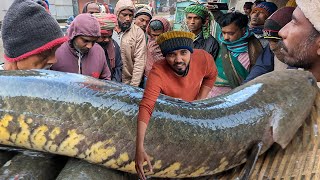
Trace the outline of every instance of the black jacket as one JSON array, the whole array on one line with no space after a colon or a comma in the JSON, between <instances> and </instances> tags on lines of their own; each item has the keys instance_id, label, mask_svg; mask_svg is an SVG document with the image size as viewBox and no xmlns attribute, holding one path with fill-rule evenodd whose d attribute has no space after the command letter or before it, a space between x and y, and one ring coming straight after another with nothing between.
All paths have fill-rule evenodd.
<instances>
[{"instance_id":1,"label":"black jacket","mask_svg":"<svg viewBox=\"0 0 320 180\"><path fill-rule=\"evenodd\" d=\"M214 59L216 59L217 56L219 51L219 44L217 40L211 35L206 39L204 39L202 32L201 33L198 38L194 41L194 48L197 49L202 49L206 51L210 54L211 54Z\"/></svg>"}]
</instances>

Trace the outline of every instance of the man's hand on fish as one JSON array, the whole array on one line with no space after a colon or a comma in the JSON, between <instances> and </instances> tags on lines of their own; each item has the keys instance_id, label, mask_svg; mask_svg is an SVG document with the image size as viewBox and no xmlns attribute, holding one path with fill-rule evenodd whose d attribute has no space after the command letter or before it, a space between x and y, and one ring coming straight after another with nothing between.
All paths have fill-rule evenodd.
<instances>
[{"instance_id":1,"label":"man's hand on fish","mask_svg":"<svg viewBox=\"0 0 320 180\"><path fill-rule=\"evenodd\" d=\"M135 156L135 165L136 163L135 167L138 175L141 180L145 180L147 179L144 173L143 164L146 160L149 167L149 171L152 173L153 171L151 163L149 158L143 147L142 146L142 150L141 148L137 148Z\"/></svg>"},{"instance_id":2,"label":"man's hand on fish","mask_svg":"<svg viewBox=\"0 0 320 180\"><path fill-rule=\"evenodd\" d=\"M146 180L146 177L144 173L143 164L146 160L149 167L149 170L152 174L153 170L153 169L149 158L144 148L144 139L147 127L147 124L142 121L139 121L138 119L137 126L137 135L136 144L135 163L135 167L138 175L142 180Z\"/></svg>"}]
</instances>

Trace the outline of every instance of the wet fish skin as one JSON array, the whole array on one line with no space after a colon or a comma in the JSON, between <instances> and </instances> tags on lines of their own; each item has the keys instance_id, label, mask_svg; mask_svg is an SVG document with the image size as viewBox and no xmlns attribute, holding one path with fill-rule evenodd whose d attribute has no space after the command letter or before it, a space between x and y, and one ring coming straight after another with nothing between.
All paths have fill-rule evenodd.
<instances>
[{"instance_id":1,"label":"wet fish skin","mask_svg":"<svg viewBox=\"0 0 320 180\"><path fill-rule=\"evenodd\" d=\"M22 154L18 154L15 156L3 166L0 169L0 179L16 179L43 180L54 180L57 176L62 168L65 162L64 158L59 157L51 155L44 155L38 152L39 156L31 155L33 156Z\"/></svg>"},{"instance_id":2,"label":"wet fish skin","mask_svg":"<svg viewBox=\"0 0 320 180\"><path fill-rule=\"evenodd\" d=\"M311 73L293 70L282 72L270 73L239 87L227 94L216 98L190 103L160 95L146 134L145 147L151 157L155 173L150 176L157 177L193 177L216 174L245 162L247 151L256 143L262 141L264 145L262 152L266 151L274 141L285 147L309 113L318 90L315 85L315 81ZM0 72L0 127L0 144L16 146L84 159L90 162L126 172L135 173L133 157L134 158L136 127L136 118L143 91L138 88L111 82L105 82L81 75L39 70L37 71L4 71Z\"/></svg>"},{"instance_id":3,"label":"wet fish skin","mask_svg":"<svg viewBox=\"0 0 320 180\"><path fill-rule=\"evenodd\" d=\"M118 171L111 169L107 169L101 166L92 164L78 159L70 158L66 165L60 173L56 180L103 180L101 179L121 180L138 179L138 177L130 174Z\"/></svg>"}]
</instances>

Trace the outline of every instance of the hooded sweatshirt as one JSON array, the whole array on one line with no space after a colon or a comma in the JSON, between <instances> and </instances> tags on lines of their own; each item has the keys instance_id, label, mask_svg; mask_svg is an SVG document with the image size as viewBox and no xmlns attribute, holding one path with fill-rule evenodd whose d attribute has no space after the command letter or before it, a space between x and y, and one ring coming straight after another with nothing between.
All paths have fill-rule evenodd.
<instances>
[{"instance_id":1,"label":"hooded sweatshirt","mask_svg":"<svg viewBox=\"0 0 320 180\"><path fill-rule=\"evenodd\" d=\"M76 73L82 74L90 76L101 79L111 80L111 73L106 61L106 57L104 51L100 45L96 43L91 48L88 52L84 54L78 51L74 48L73 43L74 39L79 36L96 37L100 37L100 26L98 20L90 14L81 14L77 16L69 27L67 37L68 35L69 40L63 44L57 50L55 54L57 59L57 63L52 66L51 69L56 71Z\"/></svg>"},{"instance_id":2,"label":"hooded sweatshirt","mask_svg":"<svg viewBox=\"0 0 320 180\"><path fill-rule=\"evenodd\" d=\"M165 59L158 44L156 43L155 39L152 39L151 37L151 33L150 26L148 25L146 29L146 32L148 36L147 49L147 58L146 63L144 76L145 75L147 78L149 73L152 68L153 64L158 61L163 60ZM169 21L167 19L160 17L156 17L152 19L149 24L152 22L153 21L158 20L162 22L164 29L163 33L164 32L166 32L172 29L171 28Z\"/></svg>"},{"instance_id":3,"label":"hooded sweatshirt","mask_svg":"<svg viewBox=\"0 0 320 180\"><path fill-rule=\"evenodd\" d=\"M139 86L144 72L146 60L146 41L145 35L142 29L136 25L132 23L130 28L123 32L118 32L118 35L121 35L120 42L120 46L121 56L123 64L122 75L122 82L134 86ZM116 5L115 14L118 16L121 11L127 9L134 11L134 7L131 0L119 0Z\"/></svg>"}]
</instances>

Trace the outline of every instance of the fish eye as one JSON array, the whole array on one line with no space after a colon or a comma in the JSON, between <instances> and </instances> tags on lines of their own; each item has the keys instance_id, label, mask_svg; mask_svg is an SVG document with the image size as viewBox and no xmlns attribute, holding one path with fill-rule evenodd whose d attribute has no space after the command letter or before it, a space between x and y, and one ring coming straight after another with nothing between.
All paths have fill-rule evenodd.
<instances>
[{"instance_id":1,"label":"fish eye","mask_svg":"<svg viewBox=\"0 0 320 180\"><path fill-rule=\"evenodd\" d=\"M312 77L308 77L308 83L309 81L310 85L315 86L316 84L316 82L314 78Z\"/></svg>"}]
</instances>

